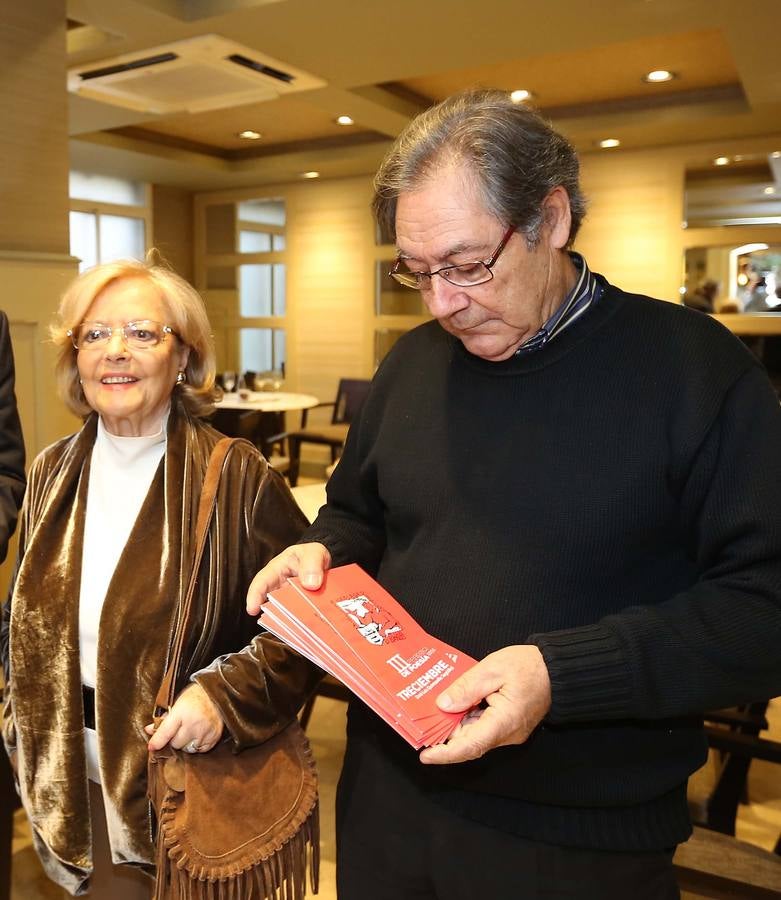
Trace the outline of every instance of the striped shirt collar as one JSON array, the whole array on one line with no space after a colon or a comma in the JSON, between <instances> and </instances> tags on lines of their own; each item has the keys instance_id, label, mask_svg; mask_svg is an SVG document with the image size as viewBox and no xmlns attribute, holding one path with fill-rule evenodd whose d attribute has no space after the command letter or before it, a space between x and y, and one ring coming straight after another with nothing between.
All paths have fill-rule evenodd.
<instances>
[{"instance_id":1,"label":"striped shirt collar","mask_svg":"<svg viewBox=\"0 0 781 900\"><path fill-rule=\"evenodd\" d=\"M575 285L558 308L543 325L536 334L523 343L514 354L519 355L539 350L583 315L592 304L597 301L601 292L599 284L582 256L570 250L569 255L578 273L578 277Z\"/></svg>"}]
</instances>

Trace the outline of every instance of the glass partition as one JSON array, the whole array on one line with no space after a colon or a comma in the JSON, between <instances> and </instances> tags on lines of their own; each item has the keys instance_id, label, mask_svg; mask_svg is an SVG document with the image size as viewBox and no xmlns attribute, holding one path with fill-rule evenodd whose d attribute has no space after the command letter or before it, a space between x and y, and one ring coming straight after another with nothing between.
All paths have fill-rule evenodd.
<instances>
[{"instance_id":1,"label":"glass partition","mask_svg":"<svg viewBox=\"0 0 781 900\"><path fill-rule=\"evenodd\" d=\"M285 333L283 329L261 328L242 328L239 335L240 339L241 371L251 371L257 373L285 372ZM258 388L262 386L253 384L247 386L251 388Z\"/></svg>"},{"instance_id":2,"label":"glass partition","mask_svg":"<svg viewBox=\"0 0 781 900\"><path fill-rule=\"evenodd\" d=\"M239 299L241 316L247 317L285 316L285 264L252 264L239 266Z\"/></svg>"}]
</instances>

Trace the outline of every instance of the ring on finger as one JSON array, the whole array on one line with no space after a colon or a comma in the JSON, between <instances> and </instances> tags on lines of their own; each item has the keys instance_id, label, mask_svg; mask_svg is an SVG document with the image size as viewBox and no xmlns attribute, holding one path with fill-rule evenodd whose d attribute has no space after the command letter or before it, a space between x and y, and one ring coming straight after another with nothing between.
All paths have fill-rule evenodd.
<instances>
[{"instance_id":1,"label":"ring on finger","mask_svg":"<svg viewBox=\"0 0 781 900\"><path fill-rule=\"evenodd\" d=\"M201 748L194 739L187 744L183 748L184 752L191 753L198 753Z\"/></svg>"}]
</instances>

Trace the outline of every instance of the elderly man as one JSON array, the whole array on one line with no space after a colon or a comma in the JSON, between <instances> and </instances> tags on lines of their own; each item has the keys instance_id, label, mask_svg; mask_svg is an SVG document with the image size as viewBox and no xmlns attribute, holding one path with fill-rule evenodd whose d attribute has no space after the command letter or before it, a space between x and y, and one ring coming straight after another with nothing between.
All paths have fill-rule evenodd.
<instances>
[{"instance_id":1,"label":"elderly man","mask_svg":"<svg viewBox=\"0 0 781 900\"><path fill-rule=\"evenodd\" d=\"M363 705L351 703L346 754L337 802L339 900L374 898L677 898L672 862L674 847L689 835L686 780L705 760L701 711L777 693L781 687L781 414L772 387L752 356L720 324L680 306L626 293L594 273L571 247L584 212L575 151L539 117L498 92L475 92L449 99L414 120L391 151L376 178L375 212L395 234L399 254L391 275L421 294L435 321L407 333L383 362L328 488L328 502L299 545L286 550L258 574L249 595L250 612L291 572L315 588L327 567L356 561L370 571L430 632L481 660L437 701L444 710L475 710L448 743L415 754Z\"/></svg>"}]
</instances>

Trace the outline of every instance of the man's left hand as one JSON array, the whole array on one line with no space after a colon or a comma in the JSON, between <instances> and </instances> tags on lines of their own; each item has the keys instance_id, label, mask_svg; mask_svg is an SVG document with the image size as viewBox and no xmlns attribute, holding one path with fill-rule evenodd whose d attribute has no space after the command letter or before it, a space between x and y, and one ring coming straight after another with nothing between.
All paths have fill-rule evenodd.
<instances>
[{"instance_id":1,"label":"man's left hand","mask_svg":"<svg viewBox=\"0 0 781 900\"><path fill-rule=\"evenodd\" d=\"M517 645L504 648L487 656L454 682L437 700L438 707L450 713L470 710L446 743L425 749L420 754L420 761L427 764L450 764L478 758L493 748L524 743L549 711L551 704L551 687L548 671L539 649L532 645ZM483 703L485 708L472 709Z\"/></svg>"}]
</instances>

